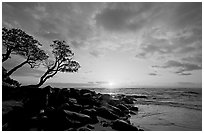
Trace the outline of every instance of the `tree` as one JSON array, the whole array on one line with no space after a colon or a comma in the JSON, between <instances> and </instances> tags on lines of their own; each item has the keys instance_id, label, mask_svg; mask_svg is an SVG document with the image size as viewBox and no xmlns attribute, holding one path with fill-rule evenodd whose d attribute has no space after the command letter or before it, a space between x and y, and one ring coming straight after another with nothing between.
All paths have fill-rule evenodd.
<instances>
[{"instance_id":1,"label":"tree","mask_svg":"<svg viewBox=\"0 0 204 133\"><path fill-rule=\"evenodd\" d=\"M9 76L14 72L21 67L26 64L29 64L31 68L38 67L42 61L47 59L48 57L48 55L43 50L38 47L43 45L31 36L26 33L20 29L14 29L16 28L11 29L3 28L2 31L2 41L3 45L6 49L6 52L1 56L3 57L2 62L7 61L5 60L9 59L11 54L15 54L20 56L26 59L26 60L21 63L10 70L7 74Z\"/></svg>"},{"instance_id":2,"label":"tree","mask_svg":"<svg viewBox=\"0 0 204 133\"><path fill-rule=\"evenodd\" d=\"M55 40L50 46L53 48L52 53L54 57L52 60L46 60L44 63L44 67L45 65L47 69L46 71L42 76L40 79L39 83L36 85L35 86L39 87L48 79L52 77L59 72L77 72L80 67L79 63L77 61L73 60L74 53L71 50L69 46L70 45L67 45L65 41Z\"/></svg>"}]
</instances>

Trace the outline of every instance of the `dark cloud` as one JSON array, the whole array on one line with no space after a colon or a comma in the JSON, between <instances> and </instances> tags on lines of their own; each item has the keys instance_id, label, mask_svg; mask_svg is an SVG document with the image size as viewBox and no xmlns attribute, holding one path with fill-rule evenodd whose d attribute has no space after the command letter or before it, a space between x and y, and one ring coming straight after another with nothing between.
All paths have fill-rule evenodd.
<instances>
[{"instance_id":1,"label":"dark cloud","mask_svg":"<svg viewBox=\"0 0 204 133\"><path fill-rule=\"evenodd\" d=\"M98 81L94 83L98 84L108 84L110 82L104 81Z\"/></svg>"},{"instance_id":2,"label":"dark cloud","mask_svg":"<svg viewBox=\"0 0 204 133\"><path fill-rule=\"evenodd\" d=\"M100 57L104 55L105 54L100 51L96 50L93 50L89 52L89 54L95 57Z\"/></svg>"},{"instance_id":3,"label":"dark cloud","mask_svg":"<svg viewBox=\"0 0 204 133\"><path fill-rule=\"evenodd\" d=\"M188 72L196 70L199 70L203 68L199 65L190 63L180 62L174 60L170 60L167 62L162 66L153 66L151 67L164 68L174 68L178 69L175 73L182 75L191 75L191 73L185 73Z\"/></svg>"},{"instance_id":4,"label":"dark cloud","mask_svg":"<svg viewBox=\"0 0 204 133\"><path fill-rule=\"evenodd\" d=\"M147 75L153 76L157 76L159 74L155 73L150 73Z\"/></svg>"},{"instance_id":5,"label":"dark cloud","mask_svg":"<svg viewBox=\"0 0 204 133\"><path fill-rule=\"evenodd\" d=\"M151 3L109 3L104 9L95 16L96 24L100 26L101 26L107 30L112 31L119 31L123 32L127 30L129 31L133 30L134 31L138 29L140 29L147 23L148 19L143 17L143 12L145 11L149 11L151 8L153 4Z\"/></svg>"},{"instance_id":6,"label":"dark cloud","mask_svg":"<svg viewBox=\"0 0 204 133\"><path fill-rule=\"evenodd\" d=\"M199 54L192 55L182 58L183 61L192 62L193 63L200 64L201 66L202 62L202 53L197 53Z\"/></svg>"},{"instance_id":7,"label":"dark cloud","mask_svg":"<svg viewBox=\"0 0 204 133\"><path fill-rule=\"evenodd\" d=\"M15 27L19 27L26 31L26 32L31 33L35 36L42 37L47 40L62 39L68 41L75 40L79 42L84 41L92 34L93 30L92 25L91 18L101 5L97 3L69 3L71 2L63 3L42 3L44 2L36 3L14 3L10 2L8 3L3 3L3 7L2 11L3 13L2 18L3 26ZM79 46L76 48L80 48L80 44Z\"/></svg>"},{"instance_id":8,"label":"dark cloud","mask_svg":"<svg viewBox=\"0 0 204 133\"><path fill-rule=\"evenodd\" d=\"M172 20L174 24L174 26L176 26L178 28L189 26L195 25L200 27L202 24L202 3L200 2L183 2L185 3L180 3L180 4L177 8L174 13L175 13L174 16L177 19Z\"/></svg>"}]
</instances>

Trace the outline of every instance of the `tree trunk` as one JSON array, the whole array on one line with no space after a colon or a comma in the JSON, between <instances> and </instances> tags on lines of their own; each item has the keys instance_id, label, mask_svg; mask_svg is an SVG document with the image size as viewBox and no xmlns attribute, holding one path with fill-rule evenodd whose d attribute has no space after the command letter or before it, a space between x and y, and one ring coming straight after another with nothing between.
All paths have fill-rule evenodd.
<instances>
[{"instance_id":1,"label":"tree trunk","mask_svg":"<svg viewBox=\"0 0 204 133\"><path fill-rule=\"evenodd\" d=\"M9 71L7 74L9 76L18 69L27 63L29 62L27 60L23 62Z\"/></svg>"},{"instance_id":2,"label":"tree trunk","mask_svg":"<svg viewBox=\"0 0 204 133\"><path fill-rule=\"evenodd\" d=\"M46 80L40 80L40 82L36 85L35 86L39 88L39 87L43 85Z\"/></svg>"}]
</instances>

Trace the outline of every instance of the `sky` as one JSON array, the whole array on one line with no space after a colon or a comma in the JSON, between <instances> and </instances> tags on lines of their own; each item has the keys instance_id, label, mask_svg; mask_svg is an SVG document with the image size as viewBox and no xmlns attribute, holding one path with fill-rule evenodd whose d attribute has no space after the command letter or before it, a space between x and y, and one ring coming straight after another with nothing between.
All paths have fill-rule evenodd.
<instances>
[{"instance_id":1,"label":"sky","mask_svg":"<svg viewBox=\"0 0 204 133\"><path fill-rule=\"evenodd\" d=\"M146 2L121 3L84 3L80 2L76 3L53 3L49 2L45 3L42 2L38 3L24 3L2 2L2 26L9 28L19 28L25 31L29 34L33 36L43 44L42 48L47 52L51 50L49 46L55 39L65 40L71 47L75 55L74 59L80 63L81 67L77 73L58 73L51 79L46 82L47 84L62 83L72 86L83 87L167 87L202 87L202 2L189 3L172 2L166 3L154 2L150 3ZM37 84L41 75L47 70L42 66L36 69L32 69L25 65L11 76L23 84ZM2 64L8 70L25 60L18 56L14 56L10 59Z\"/></svg>"}]
</instances>

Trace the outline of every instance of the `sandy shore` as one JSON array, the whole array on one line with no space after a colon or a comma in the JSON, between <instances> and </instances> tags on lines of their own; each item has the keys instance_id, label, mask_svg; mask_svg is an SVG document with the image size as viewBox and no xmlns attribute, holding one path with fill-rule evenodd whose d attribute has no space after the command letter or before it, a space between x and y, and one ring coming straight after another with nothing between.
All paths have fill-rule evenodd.
<instances>
[{"instance_id":1,"label":"sandy shore","mask_svg":"<svg viewBox=\"0 0 204 133\"><path fill-rule=\"evenodd\" d=\"M160 105L137 105L139 109L138 114L139 115L132 116L130 120L135 126L139 126L145 130L146 131L201 131L202 129L202 112L201 110L187 109L188 108L175 107Z\"/></svg>"}]
</instances>

